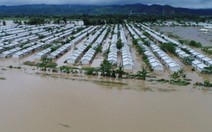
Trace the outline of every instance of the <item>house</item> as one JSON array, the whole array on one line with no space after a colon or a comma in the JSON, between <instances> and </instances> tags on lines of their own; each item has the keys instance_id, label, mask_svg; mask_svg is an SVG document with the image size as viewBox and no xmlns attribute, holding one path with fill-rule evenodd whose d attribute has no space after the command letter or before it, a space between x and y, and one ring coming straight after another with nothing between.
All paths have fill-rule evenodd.
<instances>
[{"instance_id":1,"label":"house","mask_svg":"<svg viewBox=\"0 0 212 132\"><path fill-rule=\"evenodd\" d=\"M192 65L195 69L199 63L200 65L201 63L202 62L196 59L193 61L192 60Z\"/></svg>"},{"instance_id":2,"label":"house","mask_svg":"<svg viewBox=\"0 0 212 132\"><path fill-rule=\"evenodd\" d=\"M202 72L203 71L205 67L207 67L205 64L201 63L202 64L197 64L196 69L200 72Z\"/></svg>"},{"instance_id":3,"label":"house","mask_svg":"<svg viewBox=\"0 0 212 132\"><path fill-rule=\"evenodd\" d=\"M180 70L181 68L179 65L173 62L172 62L168 64L168 67L171 72L176 72Z\"/></svg>"}]
</instances>

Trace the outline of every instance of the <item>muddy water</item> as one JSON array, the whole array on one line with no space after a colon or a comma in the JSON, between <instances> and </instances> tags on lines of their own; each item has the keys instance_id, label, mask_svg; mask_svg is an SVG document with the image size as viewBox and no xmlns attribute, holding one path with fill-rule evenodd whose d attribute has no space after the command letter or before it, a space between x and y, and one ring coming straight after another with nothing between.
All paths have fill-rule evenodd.
<instances>
[{"instance_id":1,"label":"muddy water","mask_svg":"<svg viewBox=\"0 0 212 132\"><path fill-rule=\"evenodd\" d=\"M0 80L0 131L5 132L78 132L142 132L140 131L149 132L211 132L212 128L211 124L212 120L212 94L208 92L197 91L189 88L181 87L174 89L177 91L165 92L154 91L123 89L119 87L126 87L131 88L143 86L139 84L135 85L122 85L124 86L115 85L109 89L107 85L85 81L56 78L32 74L32 75L19 70L8 70L6 71L2 71L0 76L4 76L7 80Z\"/></svg>"},{"instance_id":2,"label":"muddy water","mask_svg":"<svg viewBox=\"0 0 212 132\"><path fill-rule=\"evenodd\" d=\"M202 28L198 27L154 27L157 29L161 30L161 31L166 33L170 32L184 39L189 40L194 40L198 42L201 42L203 46L211 46L212 44L212 34L211 32L205 33L201 32L200 29Z\"/></svg>"}]
</instances>

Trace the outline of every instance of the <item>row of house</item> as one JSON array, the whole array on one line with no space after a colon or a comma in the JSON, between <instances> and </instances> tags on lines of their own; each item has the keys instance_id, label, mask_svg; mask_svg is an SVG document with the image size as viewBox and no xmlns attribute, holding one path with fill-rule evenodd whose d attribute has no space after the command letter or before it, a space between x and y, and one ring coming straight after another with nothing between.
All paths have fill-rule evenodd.
<instances>
[{"instance_id":1,"label":"row of house","mask_svg":"<svg viewBox=\"0 0 212 132\"><path fill-rule=\"evenodd\" d=\"M122 41L123 45L122 50L121 48L122 60L122 65L125 70L129 70L132 71L134 66L134 65L131 53L130 48L128 44L128 40L127 39L124 31L123 28L121 28L120 33L120 37Z\"/></svg>"},{"instance_id":2,"label":"row of house","mask_svg":"<svg viewBox=\"0 0 212 132\"><path fill-rule=\"evenodd\" d=\"M112 36L111 44L110 44L108 57L107 60L114 65L116 65L118 60L117 61L117 57L118 53L117 55L118 50L116 44L118 40L118 34L117 36L118 30L118 25L115 25L114 32L114 34Z\"/></svg>"},{"instance_id":3,"label":"row of house","mask_svg":"<svg viewBox=\"0 0 212 132\"><path fill-rule=\"evenodd\" d=\"M95 56L97 52L97 50L96 50L99 45L101 45L104 39L107 32L107 28L106 27L100 36L99 36L92 46L85 54L82 58L81 60L81 64L86 65L90 64Z\"/></svg>"},{"instance_id":4,"label":"row of house","mask_svg":"<svg viewBox=\"0 0 212 132\"><path fill-rule=\"evenodd\" d=\"M142 38L147 38L140 33L142 32L138 32L139 30L137 28L133 27L133 25L128 26L127 24L127 27L130 33L133 37L133 38L138 40L138 45L142 47L143 50L144 48L144 54L146 55L150 65L153 70L157 72L160 71L158 72L164 71L164 67L163 66L160 62L151 51L146 45L144 45L142 41L136 38L140 38L137 34L141 35L140 34L144 37ZM136 29L138 30L133 30Z\"/></svg>"},{"instance_id":5,"label":"row of house","mask_svg":"<svg viewBox=\"0 0 212 132\"><path fill-rule=\"evenodd\" d=\"M212 66L212 59L211 59L208 57L186 46L184 46L180 43L177 41L155 31L149 28L147 29L152 31L150 32L153 32L161 38L176 45L177 45L178 48L175 51L175 52L179 57L183 59L183 58L188 57L195 58L192 62L192 66L196 69L201 72L202 71L207 67L210 66ZM181 50L181 48L188 50L190 53L190 55Z\"/></svg>"},{"instance_id":6,"label":"row of house","mask_svg":"<svg viewBox=\"0 0 212 132\"><path fill-rule=\"evenodd\" d=\"M45 44L46 43L40 43L29 47L25 49L23 49L17 52L12 55L13 58L20 58L25 56L29 54L42 48Z\"/></svg>"},{"instance_id":7,"label":"row of house","mask_svg":"<svg viewBox=\"0 0 212 132\"><path fill-rule=\"evenodd\" d=\"M162 62L171 72L175 72L179 71L182 67L170 57L163 51L155 44L152 42L151 42L150 46L152 50Z\"/></svg>"},{"instance_id":8,"label":"row of house","mask_svg":"<svg viewBox=\"0 0 212 132\"><path fill-rule=\"evenodd\" d=\"M12 55L13 54L18 51L22 49L19 47L17 47L3 52L0 54L0 57L3 58L11 57Z\"/></svg>"},{"instance_id":9,"label":"row of house","mask_svg":"<svg viewBox=\"0 0 212 132\"><path fill-rule=\"evenodd\" d=\"M81 45L76 47L76 51L75 49L70 56L70 57L67 58L66 62L69 64L73 64L77 63L77 62L80 58L86 51L87 50L88 50L90 45L92 45L92 44L101 32L103 30L103 26L101 29L97 31L94 35L89 36L88 40L85 41L84 44Z\"/></svg>"},{"instance_id":10,"label":"row of house","mask_svg":"<svg viewBox=\"0 0 212 132\"><path fill-rule=\"evenodd\" d=\"M34 59L41 59L42 57L46 57L48 53L49 54L52 50L51 48L46 48L48 49L45 49L37 53L36 53L34 57L36 58Z\"/></svg>"}]
</instances>

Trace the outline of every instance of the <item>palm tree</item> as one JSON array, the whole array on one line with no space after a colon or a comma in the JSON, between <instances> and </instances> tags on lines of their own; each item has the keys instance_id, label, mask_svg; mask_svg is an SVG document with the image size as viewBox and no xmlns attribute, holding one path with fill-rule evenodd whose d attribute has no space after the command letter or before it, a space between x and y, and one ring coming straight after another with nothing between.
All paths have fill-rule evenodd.
<instances>
[{"instance_id":1,"label":"palm tree","mask_svg":"<svg viewBox=\"0 0 212 132\"><path fill-rule=\"evenodd\" d=\"M204 81L204 86L209 87L211 85L209 81L207 80Z\"/></svg>"},{"instance_id":2,"label":"palm tree","mask_svg":"<svg viewBox=\"0 0 212 132\"><path fill-rule=\"evenodd\" d=\"M186 76L186 75L183 69L182 69L178 71L179 76L183 78L187 77Z\"/></svg>"},{"instance_id":3,"label":"palm tree","mask_svg":"<svg viewBox=\"0 0 212 132\"><path fill-rule=\"evenodd\" d=\"M148 72L148 67L147 66L143 66L142 64L141 68L142 70L140 72L139 70L137 74L138 78L145 80L146 80L146 79Z\"/></svg>"},{"instance_id":4,"label":"palm tree","mask_svg":"<svg viewBox=\"0 0 212 132\"><path fill-rule=\"evenodd\" d=\"M171 79L176 80L180 78L180 76L179 72L174 72L174 73L170 75Z\"/></svg>"},{"instance_id":5,"label":"palm tree","mask_svg":"<svg viewBox=\"0 0 212 132\"><path fill-rule=\"evenodd\" d=\"M116 73L118 73L118 78L122 78L123 74L125 74L124 70L123 72L123 67L120 63L118 70L117 68Z\"/></svg>"}]
</instances>

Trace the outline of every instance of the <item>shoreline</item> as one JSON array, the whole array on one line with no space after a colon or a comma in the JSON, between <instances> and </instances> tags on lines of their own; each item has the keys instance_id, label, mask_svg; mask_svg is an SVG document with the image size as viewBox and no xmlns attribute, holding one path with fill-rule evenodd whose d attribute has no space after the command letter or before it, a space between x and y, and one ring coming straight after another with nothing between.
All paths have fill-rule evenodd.
<instances>
[{"instance_id":1,"label":"shoreline","mask_svg":"<svg viewBox=\"0 0 212 132\"><path fill-rule=\"evenodd\" d=\"M161 81L162 82L157 82L157 79L159 80L159 78L151 78L147 78L147 80L133 79L130 78L126 79L120 79L116 78L106 77L91 75L86 75L83 73L79 73L75 74L71 73L62 73L48 72L41 71L35 67L28 66L24 65L20 65L20 70L16 67L10 68L3 66L1 66L1 74L0 74L3 79L0 81L7 81L7 77L3 76L11 73L16 72L22 73L34 76L37 76L41 78L50 78L57 79L74 81L83 82L87 82L95 84L100 86L104 86L106 88L117 88L123 90L129 90L144 91L148 91L152 92L154 91L165 92L169 92L181 90L194 90L194 89L210 91L212 90L211 88L202 87L198 86L194 86L194 83L188 84L190 85L182 86L176 85Z\"/></svg>"}]
</instances>

